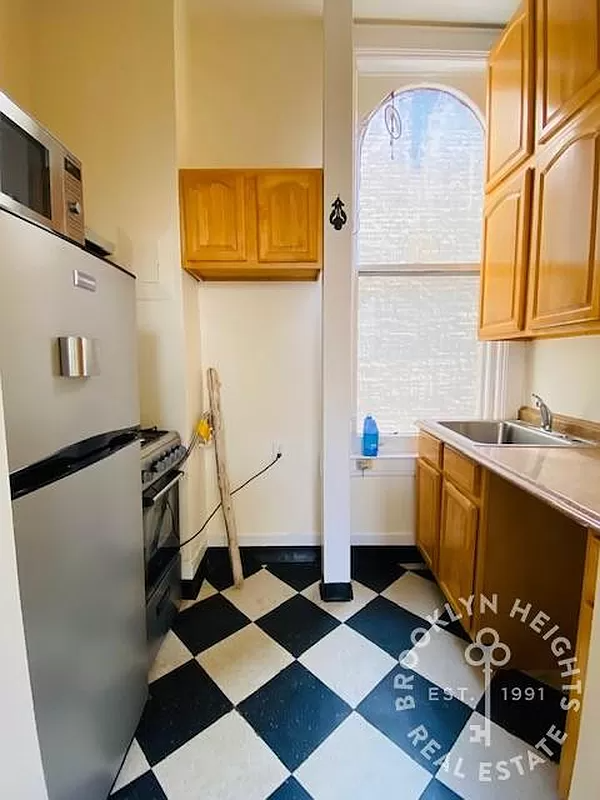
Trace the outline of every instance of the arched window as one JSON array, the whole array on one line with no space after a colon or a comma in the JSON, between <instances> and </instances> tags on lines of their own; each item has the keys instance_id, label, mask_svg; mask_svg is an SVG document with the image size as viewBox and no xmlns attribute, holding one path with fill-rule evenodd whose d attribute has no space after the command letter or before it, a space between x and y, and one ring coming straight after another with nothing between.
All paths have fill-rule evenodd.
<instances>
[{"instance_id":1,"label":"arched window","mask_svg":"<svg viewBox=\"0 0 600 800\"><path fill-rule=\"evenodd\" d=\"M359 275L358 394L358 421L367 413L374 413L384 434L412 432L418 417L448 418L479 416L482 391L480 362L482 349L477 340L477 324L483 196L484 129L477 113L455 92L434 87L409 89L389 95L369 117L363 131L360 154L358 259Z\"/></svg>"}]
</instances>

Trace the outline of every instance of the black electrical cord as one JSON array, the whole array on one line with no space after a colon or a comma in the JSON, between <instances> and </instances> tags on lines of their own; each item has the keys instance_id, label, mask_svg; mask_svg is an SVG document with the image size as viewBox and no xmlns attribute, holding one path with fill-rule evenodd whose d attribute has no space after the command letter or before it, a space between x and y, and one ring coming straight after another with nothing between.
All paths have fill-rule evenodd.
<instances>
[{"instance_id":1,"label":"black electrical cord","mask_svg":"<svg viewBox=\"0 0 600 800\"><path fill-rule=\"evenodd\" d=\"M282 458L282 453L278 453L274 459L268 464L244 482L233 490L231 491L231 495L233 495L240 491L253 481L265 473L274 466L277 461ZM222 506L222 502L220 502L213 510L203 524L197 533L179 545L179 550L191 542L203 532L209 523Z\"/></svg>"}]
</instances>

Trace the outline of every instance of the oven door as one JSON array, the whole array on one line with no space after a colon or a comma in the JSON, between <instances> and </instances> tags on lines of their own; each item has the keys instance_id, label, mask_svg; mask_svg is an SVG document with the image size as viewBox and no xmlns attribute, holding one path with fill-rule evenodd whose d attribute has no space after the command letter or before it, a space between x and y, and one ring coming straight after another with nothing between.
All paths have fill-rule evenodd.
<instances>
[{"instance_id":1,"label":"oven door","mask_svg":"<svg viewBox=\"0 0 600 800\"><path fill-rule=\"evenodd\" d=\"M23 217L60 232L63 228L62 173L62 167L58 144L51 135L17 106L4 94L0 93L0 205Z\"/></svg>"},{"instance_id":2,"label":"oven door","mask_svg":"<svg viewBox=\"0 0 600 800\"><path fill-rule=\"evenodd\" d=\"M172 469L143 493L143 519L146 572L146 589L147 597L153 592L171 566L174 558L178 557L180 540L179 533L179 482L185 473Z\"/></svg>"}]
</instances>

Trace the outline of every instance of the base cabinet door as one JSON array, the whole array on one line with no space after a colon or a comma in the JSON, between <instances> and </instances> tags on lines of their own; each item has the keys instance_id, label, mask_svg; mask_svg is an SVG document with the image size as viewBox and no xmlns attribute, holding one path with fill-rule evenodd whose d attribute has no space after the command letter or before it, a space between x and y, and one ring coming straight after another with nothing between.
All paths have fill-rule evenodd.
<instances>
[{"instance_id":1,"label":"base cabinet door","mask_svg":"<svg viewBox=\"0 0 600 800\"><path fill-rule=\"evenodd\" d=\"M478 506L447 480L443 480L440 542L438 562L438 576L441 587L458 613L464 612L464 605L459 602L461 598L467 599L473 592L474 584L475 561L478 521ZM467 620L466 628L470 627Z\"/></svg>"},{"instance_id":2,"label":"base cabinet door","mask_svg":"<svg viewBox=\"0 0 600 800\"><path fill-rule=\"evenodd\" d=\"M417 485L416 530L416 538L419 549L429 567L435 572L437 568L440 528L441 493L442 479L442 474L421 458L417 461L416 476Z\"/></svg>"}]
</instances>

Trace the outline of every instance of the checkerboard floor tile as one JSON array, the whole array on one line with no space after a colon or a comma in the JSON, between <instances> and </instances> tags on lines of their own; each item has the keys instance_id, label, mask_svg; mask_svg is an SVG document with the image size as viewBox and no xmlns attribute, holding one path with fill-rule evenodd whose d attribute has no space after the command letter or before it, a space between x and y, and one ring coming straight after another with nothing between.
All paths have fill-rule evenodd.
<instances>
[{"instance_id":1,"label":"checkerboard floor tile","mask_svg":"<svg viewBox=\"0 0 600 800\"><path fill-rule=\"evenodd\" d=\"M149 698L133 742L113 789L111 800L336 800L386 800L400 796L405 800L556 800L558 750L550 757L534 747L553 724L562 731L564 724L560 692L514 669L496 672L490 686L491 711L489 748L481 735L485 725L483 676L463 659L468 638L457 622L440 630L431 626L430 614L445 603L431 573L414 556L394 559L386 549L363 548L352 554L353 602L324 604L319 595L319 565L308 563L265 565L246 551L242 559L246 581L242 590L234 590L226 550L209 551L205 580L197 598L186 601L149 674ZM509 779L505 779L504 762L508 763Z\"/></svg>"}]
</instances>

